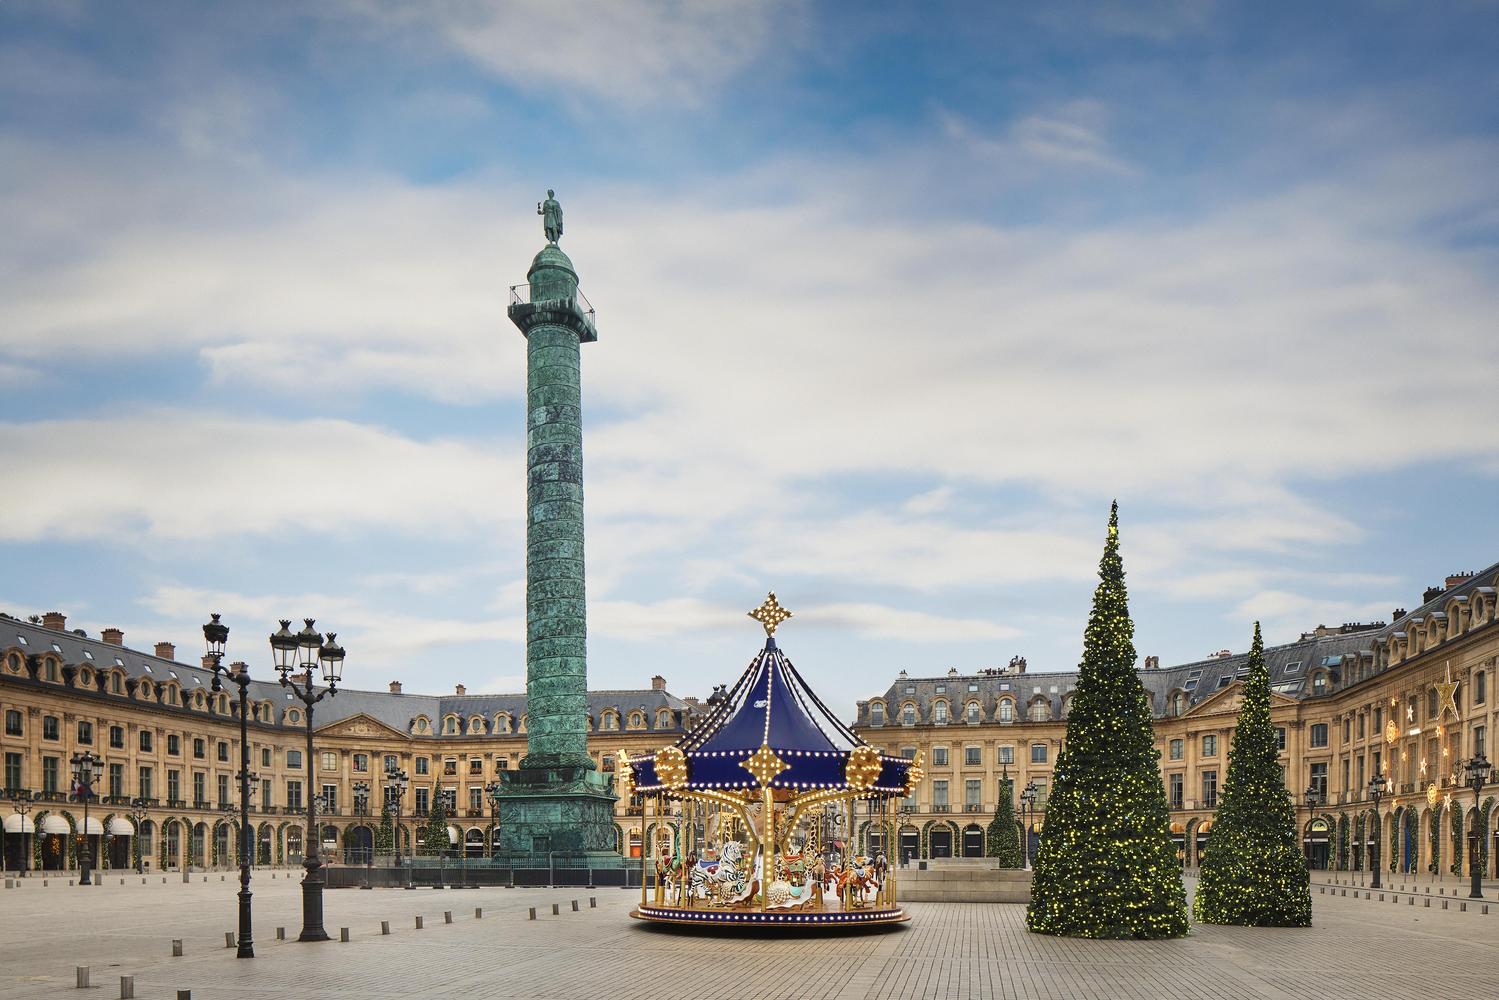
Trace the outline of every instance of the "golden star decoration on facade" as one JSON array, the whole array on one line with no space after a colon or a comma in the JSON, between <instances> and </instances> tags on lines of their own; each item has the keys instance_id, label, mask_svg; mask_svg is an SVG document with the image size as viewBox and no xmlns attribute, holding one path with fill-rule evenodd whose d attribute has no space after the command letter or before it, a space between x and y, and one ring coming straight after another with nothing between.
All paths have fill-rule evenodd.
<instances>
[{"instance_id":1,"label":"golden star decoration on facade","mask_svg":"<svg viewBox=\"0 0 1499 1000\"><path fill-rule=\"evenodd\" d=\"M757 608L747 613L748 616L761 623L765 630L767 635L773 637L778 626L793 615L791 611L779 605L774 591L768 593L767 599Z\"/></svg>"},{"instance_id":2,"label":"golden star decoration on facade","mask_svg":"<svg viewBox=\"0 0 1499 1000\"><path fill-rule=\"evenodd\" d=\"M687 781L687 760L683 751L675 746L668 746L657 751L654 758L657 777L660 782L673 790L681 788Z\"/></svg>"},{"instance_id":3,"label":"golden star decoration on facade","mask_svg":"<svg viewBox=\"0 0 1499 1000\"><path fill-rule=\"evenodd\" d=\"M762 787L768 787L775 777L787 769L788 765L767 743L739 765L748 771Z\"/></svg>"},{"instance_id":4,"label":"golden star decoration on facade","mask_svg":"<svg viewBox=\"0 0 1499 1000\"><path fill-rule=\"evenodd\" d=\"M872 788L878 779L883 768L883 763L879 752L870 745L861 745L851 751L845 767L845 777L850 787L861 792Z\"/></svg>"},{"instance_id":5,"label":"golden star decoration on facade","mask_svg":"<svg viewBox=\"0 0 1499 1000\"><path fill-rule=\"evenodd\" d=\"M1456 701L1456 692L1459 685L1451 679L1450 660L1446 665L1445 681L1437 683L1435 687L1438 695L1439 719L1445 718L1445 713L1450 710L1455 720L1461 718Z\"/></svg>"},{"instance_id":6,"label":"golden star decoration on facade","mask_svg":"<svg viewBox=\"0 0 1499 1000\"><path fill-rule=\"evenodd\" d=\"M1398 724L1392 719L1386 724L1385 733L1386 741L1391 744L1398 742L1400 734L1400 730Z\"/></svg>"},{"instance_id":7,"label":"golden star decoration on facade","mask_svg":"<svg viewBox=\"0 0 1499 1000\"><path fill-rule=\"evenodd\" d=\"M1419 766L1420 773L1423 777L1427 772L1427 759L1423 756L1420 761Z\"/></svg>"},{"instance_id":8,"label":"golden star decoration on facade","mask_svg":"<svg viewBox=\"0 0 1499 1000\"><path fill-rule=\"evenodd\" d=\"M1435 807L1439 794L1436 783L1432 782L1428 787L1426 795L1429 806Z\"/></svg>"}]
</instances>

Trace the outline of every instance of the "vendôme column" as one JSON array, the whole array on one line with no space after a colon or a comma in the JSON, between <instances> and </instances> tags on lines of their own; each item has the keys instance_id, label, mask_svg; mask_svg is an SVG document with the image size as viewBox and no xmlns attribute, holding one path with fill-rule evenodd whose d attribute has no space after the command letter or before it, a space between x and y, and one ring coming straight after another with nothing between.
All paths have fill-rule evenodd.
<instances>
[{"instance_id":1,"label":"vend\u00f4me column","mask_svg":"<svg viewBox=\"0 0 1499 1000\"><path fill-rule=\"evenodd\" d=\"M598 339L592 310L578 291L578 277L570 258L557 246L563 230L561 208L551 191L539 208L548 242L532 261L525 286L515 288L508 316L527 338L527 750L519 771L504 773L500 821L502 851L511 854L614 852L613 796L587 750L587 685L580 346Z\"/></svg>"}]
</instances>

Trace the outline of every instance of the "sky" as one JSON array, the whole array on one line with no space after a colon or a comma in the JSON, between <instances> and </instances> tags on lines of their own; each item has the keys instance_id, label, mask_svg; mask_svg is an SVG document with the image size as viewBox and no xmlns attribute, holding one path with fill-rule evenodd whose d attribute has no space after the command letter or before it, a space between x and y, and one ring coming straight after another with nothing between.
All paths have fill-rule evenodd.
<instances>
[{"instance_id":1,"label":"sky","mask_svg":"<svg viewBox=\"0 0 1499 1000\"><path fill-rule=\"evenodd\" d=\"M543 240L535 203L555 188L583 290L598 310L599 342L583 346L590 686L637 689L661 673L675 694L703 696L739 674L762 640L746 613L772 589L795 614L780 643L828 703L845 714L905 669L917 676L1001 666L1020 654L1034 671L1076 667L1111 501L1117 497L1138 651L1171 664L1247 647L1255 619L1274 644L1320 624L1384 620L1448 574L1499 562L1499 3L1415 2L860 3L483 0L113 4L3 0L0 20L0 609L18 617L58 609L91 634L118 625L139 649L166 639L195 661L209 611L231 625L229 655L268 675L276 618L313 616L347 647L346 685L424 691L520 691L524 682L524 343L504 309Z\"/></svg>"}]
</instances>

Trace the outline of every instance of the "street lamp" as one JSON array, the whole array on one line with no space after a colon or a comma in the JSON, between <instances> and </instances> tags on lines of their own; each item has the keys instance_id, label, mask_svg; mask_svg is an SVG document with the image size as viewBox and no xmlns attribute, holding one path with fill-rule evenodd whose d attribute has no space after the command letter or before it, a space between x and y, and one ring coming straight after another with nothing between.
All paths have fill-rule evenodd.
<instances>
[{"instance_id":1,"label":"street lamp","mask_svg":"<svg viewBox=\"0 0 1499 1000\"><path fill-rule=\"evenodd\" d=\"M206 646L207 660L213 672L212 689L215 693L222 691L224 678L238 687L238 713L240 736L240 767L237 775L240 793L240 888L238 894L238 927L237 958L254 958L250 883L251 853L254 845L249 816L249 803L251 794L250 749L248 737L248 715L247 692L251 681L247 664L239 663L227 667L222 663L230 627L220 622L220 613L212 613L209 622L202 627Z\"/></svg>"},{"instance_id":2,"label":"street lamp","mask_svg":"<svg viewBox=\"0 0 1499 1000\"><path fill-rule=\"evenodd\" d=\"M387 785L385 790L388 800L393 801L395 816L394 841L395 865L401 867L401 810L405 792L408 785L408 777L405 771L392 766L386 770Z\"/></svg>"},{"instance_id":3,"label":"street lamp","mask_svg":"<svg viewBox=\"0 0 1499 1000\"><path fill-rule=\"evenodd\" d=\"M896 847L899 862L903 868L909 865L910 859L901 844L902 829L911 819L915 811L915 805L908 800L903 800L897 808L898 823L896 833Z\"/></svg>"},{"instance_id":4,"label":"street lamp","mask_svg":"<svg viewBox=\"0 0 1499 1000\"><path fill-rule=\"evenodd\" d=\"M1020 796L1022 805L1024 857L1025 868L1029 869L1031 864L1029 856L1030 818L1036 800L1038 796L1038 789L1033 779L1026 785Z\"/></svg>"},{"instance_id":5,"label":"street lamp","mask_svg":"<svg viewBox=\"0 0 1499 1000\"><path fill-rule=\"evenodd\" d=\"M1373 803L1374 813L1374 823L1373 844L1371 866L1373 877L1371 888L1377 889L1381 887L1379 850L1382 833L1379 811L1379 801L1388 790L1389 784L1386 778L1376 775L1369 780L1368 793Z\"/></svg>"},{"instance_id":6,"label":"street lamp","mask_svg":"<svg viewBox=\"0 0 1499 1000\"><path fill-rule=\"evenodd\" d=\"M133 847L136 858L136 870L138 874L143 874L143 867L144 851L141 844L142 828L149 816L147 799L137 796L131 800L128 815L134 825Z\"/></svg>"},{"instance_id":7,"label":"street lamp","mask_svg":"<svg viewBox=\"0 0 1499 1000\"><path fill-rule=\"evenodd\" d=\"M1482 899L1481 884L1482 872L1479 862L1480 849L1478 821L1480 817L1479 808L1479 800L1483 786L1487 783L1492 767L1485 754L1480 751L1472 758L1464 763L1467 777L1467 783L1475 792L1475 812L1472 829L1469 835L1469 856L1471 875L1471 888L1469 898Z\"/></svg>"},{"instance_id":8,"label":"street lamp","mask_svg":"<svg viewBox=\"0 0 1499 1000\"><path fill-rule=\"evenodd\" d=\"M493 858L493 848L494 835L498 827L497 818L502 786L499 782L489 782L484 788L490 804L491 828L487 837L486 856Z\"/></svg>"},{"instance_id":9,"label":"street lamp","mask_svg":"<svg viewBox=\"0 0 1499 1000\"><path fill-rule=\"evenodd\" d=\"M369 813L368 803L370 788L369 782L359 781L351 785L354 797L354 814L368 817ZM366 868L364 883L361 889L371 889L371 871L373 860L373 834L368 847L363 849L365 854Z\"/></svg>"},{"instance_id":10,"label":"street lamp","mask_svg":"<svg viewBox=\"0 0 1499 1000\"><path fill-rule=\"evenodd\" d=\"M303 863L306 872L303 882L303 927L298 941L327 941L329 937L323 926L323 891L327 877L319 851L320 834L317 827L315 796L311 794L316 781L313 740L313 707L325 697L335 695L345 653L344 649L335 643L336 633L328 633L326 640L313 628L315 619L307 618L303 629L294 635L290 630L291 620L280 620L280 629L269 638L281 683L302 701L306 710L307 821L309 844ZM313 669L319 665L327 687L319 692L313 686ZM300 683L291 676L294 671L300 673Z\"/></svg>"},{"instance_id":11,"label":"street lamp","mask_svg":"<svg viewBox=\"0 0 1499 1000\"><path fill-rule=\"evenodd\" d=\"M27 877L29 869L29 860L30 852L27 848L25 837L26 815L31 809L31 794L28 789L12 788L7 790L6 794L11 803L16 815L20 817L18 824L18 833L22 837L21 866L18 872L18 877ZM0 862L2 868L4 862Z\"/></svg>"},{"instance_id":12,"label":"street lamp","mask_svg":"<svg viewBox=\"0 0 1499 1000\"><path fill-rule=\"evenodd\" d=\"M93 794L92 785L99 767L103 760L90 750L72 754L71 761L75 786L74 797L82 797L84 805L83 840L83 856L80 867L79 886L91 885L92 855L88 838L88 824L89 802Z\"/></svg>"}]
</instances>

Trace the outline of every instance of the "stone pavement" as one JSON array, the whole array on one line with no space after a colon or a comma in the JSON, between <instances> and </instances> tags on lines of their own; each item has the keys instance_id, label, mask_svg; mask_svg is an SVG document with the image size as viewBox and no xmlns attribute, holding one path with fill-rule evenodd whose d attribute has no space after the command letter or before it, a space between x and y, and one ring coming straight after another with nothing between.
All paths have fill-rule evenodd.
<instances>
[{"instance_id":1,"label":"stone pavement","mask_svg":"<svg viewBox=\"0 0 1499 1000\"><path fill-rule=\"evenodd\" d=\"M851 1000L855 998L1125 998L1131 1000L1271 998L1491 1000L1499 995L1499 904L1489 914L1451 909L1313 893L1315 926L1307 931L1196 926L1186 939L1162 942L1094 942L1033 936L1024 930L1022 905L917 902L909 927L867 936L730 938L681 934L642 926L625 916L639 893L615 889L329 890L326 927L336 940L318 945L273 940L276 925L297 935L301 894L295 878L256 878L256 960L236 960L223 942L235 919L234 881L119 885L115 879L98 888L29 885L0 893L0 998L117 997L119 975L133 973L140 1000L174 999L178 989L191 989L194 1000L397 998L409 996L591 1000L666 998ZM95 990L74 990L74 966L91 965ZM185 956L171 958L171 938L184 939ZM351 943L337 942L339 927L350 927ZM392 935L380 936L380 920L390 920ZM419 913L427 926L413 929Z\"/></svg>"}]
</instances>

